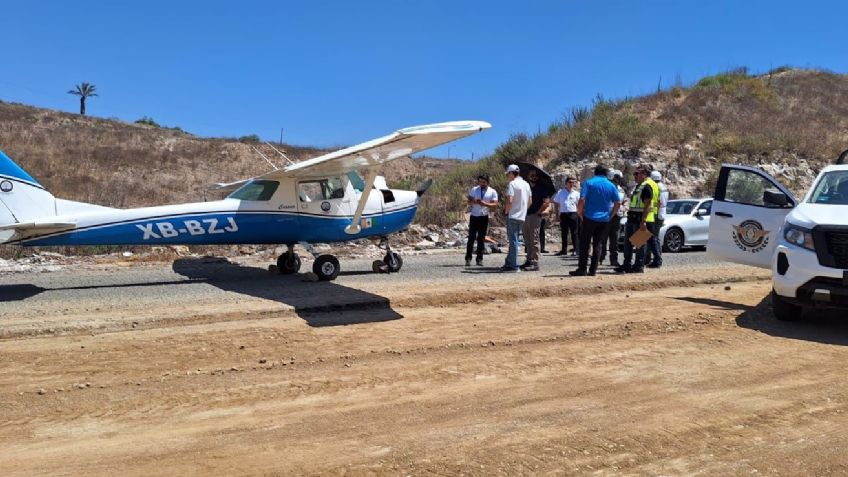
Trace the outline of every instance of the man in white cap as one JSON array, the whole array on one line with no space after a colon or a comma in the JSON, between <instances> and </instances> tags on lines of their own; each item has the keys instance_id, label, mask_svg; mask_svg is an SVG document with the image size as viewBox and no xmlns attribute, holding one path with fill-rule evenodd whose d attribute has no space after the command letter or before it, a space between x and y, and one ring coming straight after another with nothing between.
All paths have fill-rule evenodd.
<instances>
[{"instance_id":1,"label":"man in white cap","mask_svg":"<svg viewBox=\"0 0 848 477\"><path fill-rule=\"evenodd\" d=\"M653 235L649 241L646 251L645 263L647 268L660 268L662 265L662 245L659 238L666 214L667 205L669 198L669 191L663 180L662 174L657 170L653 170L650 176L653 181L656 182L660 192L658 202L657 216L654 223L651 232Z\"/></svg>"},{"instance_id":2,"label":"man in white cap","mask_svg":"<svg viewBox=\"0 0 848 477\"><path fill-rule=\"evenodd\" d=\"M519 234L526 218L528 208L531 204L531 190L529 184L521 178L519 166L512 164L507 167L506 173L510 179L506 191L505 213L507 217L507 236L509 244L509 248L505 263L500 271L507 272L519 272L518 257Z\"/></svg>"}]
</instances>

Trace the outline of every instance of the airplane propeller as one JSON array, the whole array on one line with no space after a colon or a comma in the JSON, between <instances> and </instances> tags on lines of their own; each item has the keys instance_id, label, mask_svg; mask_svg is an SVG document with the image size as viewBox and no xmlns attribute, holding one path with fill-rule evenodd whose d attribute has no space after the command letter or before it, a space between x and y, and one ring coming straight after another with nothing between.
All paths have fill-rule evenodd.
<instances>
[{"instance_id":1,"label":"airplane propeller","mask_svg":"<svg viewBox=\"0 0 848 477\"><path fill-rule=\"evenodd\" d=\"M418 196L419 197L423 196L424 193L431 187L433 183L433 179L428 179L420 183L416 189L416 192Z\"/></svg>"}]
</instances>

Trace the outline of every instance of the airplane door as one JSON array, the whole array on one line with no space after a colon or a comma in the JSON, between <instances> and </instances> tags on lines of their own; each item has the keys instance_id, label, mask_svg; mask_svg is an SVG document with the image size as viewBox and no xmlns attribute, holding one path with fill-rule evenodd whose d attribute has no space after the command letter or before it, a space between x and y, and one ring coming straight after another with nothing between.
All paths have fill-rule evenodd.
<instances>
[{"instance_id":1,"label":"airplane door","mask_svg":"<svg viewBox=\"0 0 848 477\"><path fill-rule=\"evenodd\" d=\"M309 241L327 241L336 240L338 225L334 218L351 216L351 198L346 185L338 176L317 179L305 179L297 182L297 191L298 217L301 235Z\"/></svg>"},{"instance_id":2,"label":"airplane door","mask_svg":"<svg viewBox=\"0 0 848 477\"><path fill-rule=\"evenodd\" d=\"M711 211L709 230L708 255L714 258L765 268L771 268L772 257L786 216L796 204L796 200L789 191L771 176L759 169L743 166L723 165L720 172Z\"/></svg>"}]
</instances>

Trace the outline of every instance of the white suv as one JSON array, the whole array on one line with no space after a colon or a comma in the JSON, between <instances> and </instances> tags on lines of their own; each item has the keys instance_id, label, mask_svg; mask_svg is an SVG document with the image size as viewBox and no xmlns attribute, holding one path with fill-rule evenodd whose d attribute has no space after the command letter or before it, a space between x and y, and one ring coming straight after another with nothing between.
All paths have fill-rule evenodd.
<instances>
[{"instance_id":1,"label":"white suv","mask_svg":"<svg viewBox=\"0 0 848 477\"><path fill-rule=\"evenodd\" d=\"M708 249L710 255L735 262L772 269L773 282L772 301L774 314L778 319L790 320L799 318L805 308L834 308L848 310L848 164L844 164L848 151L841 154L837 164L823 169L802 201L798 202L789 191L771 176L759 169L735 165L723 165L720 172L711 213Z\"/></svg>"}]
</instances>

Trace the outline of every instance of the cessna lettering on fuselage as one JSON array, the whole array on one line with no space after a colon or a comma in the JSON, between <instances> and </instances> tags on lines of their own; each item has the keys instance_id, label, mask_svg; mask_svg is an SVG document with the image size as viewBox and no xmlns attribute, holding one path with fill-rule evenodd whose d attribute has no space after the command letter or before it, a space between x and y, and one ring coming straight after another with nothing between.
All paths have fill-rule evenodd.
<instances>
[{"instance_id":1,"label":"cessna lettering on fuselage","mask_svg":"<svg viewBox=\"0 0 848 477\"><path fill-rule=\"evenodd\" d=\"M143 240L167 238L177 237L181 234L189 234L193 236L208 234L217 234L237 232L238 228L237 224L232 217L227 217L227 225L220 227L218 219L214 218L199 220L187 220L183 221L184 227L178 228L169 222L161 222L145 224L137 224L136 227L143 232Z\"/></svg>"}]
</instances>

